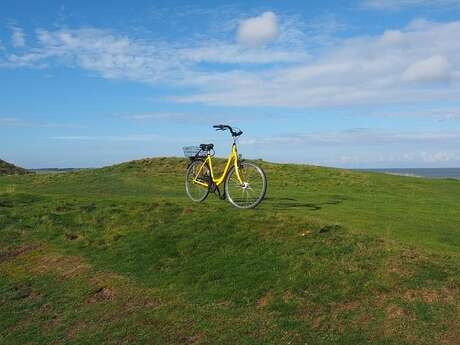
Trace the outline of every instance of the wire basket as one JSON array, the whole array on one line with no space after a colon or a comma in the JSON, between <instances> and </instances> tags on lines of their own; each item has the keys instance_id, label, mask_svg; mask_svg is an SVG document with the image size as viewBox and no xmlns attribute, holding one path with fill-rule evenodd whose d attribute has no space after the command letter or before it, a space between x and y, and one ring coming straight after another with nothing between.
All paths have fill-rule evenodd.
<instances>
[{"instance_id":1,"label":"wire basket","mask_svg":"<svg viewBox=\"0 0 460 345\"><path fill-rule=\"evenodd\" d=\"M183 147L184 155L186 157L191 158L198 157L204 155L200 147L196 146L185 146L187 147Z\"/></svg>"}]
</instances>

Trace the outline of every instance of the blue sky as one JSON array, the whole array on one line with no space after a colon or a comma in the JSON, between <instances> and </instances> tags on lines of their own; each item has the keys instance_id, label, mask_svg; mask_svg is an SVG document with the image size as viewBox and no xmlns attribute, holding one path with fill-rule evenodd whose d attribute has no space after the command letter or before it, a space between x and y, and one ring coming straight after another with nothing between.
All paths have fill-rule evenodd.
<instances>
[{"instance_id":1,"label":"blue sky","mask_svg":"<svg viewBox=\"0 0 460 345\"><path fill-rule=\"evenodd\" d=\"M229 151L229 136L211 129L212 124L227 123L240 127L245 133L240 142L240 151L247 157L282 162L295 162L344 167L460 167L460 0L373 0L308 2L304 1L130 1L38 1L1 0L0 8L0 158L30 168L53 167L96 167L149 156L180 156L184 145L214 142L221 157Z\"/></svg>"}]
</instances>

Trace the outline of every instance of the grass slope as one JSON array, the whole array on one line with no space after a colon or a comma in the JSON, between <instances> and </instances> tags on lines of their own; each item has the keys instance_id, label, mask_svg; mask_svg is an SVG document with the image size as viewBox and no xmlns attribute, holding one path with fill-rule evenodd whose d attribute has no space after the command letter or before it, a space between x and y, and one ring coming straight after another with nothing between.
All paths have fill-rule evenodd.
<instances>
[{"instance_id":1,"label":"grass slope","mask_svg":"<svg viewBox=\"0 0 460 345\"><path fill-rule=\"evenodd\" d=\"M28 174L31 172L29 172L25 169L19 167L0 159L0 175L21 175Z\"/></svg>"},{"instance_id":2,"label":"grass slope","mask_svg":"<svg viewBox=\"0 0 460 345\"><path fill-rule=\"evenodd\" d=\"M166 158L130 162L107 168L68 173L27 176L5 176L0 178L0 344L97 344L457 344L460 337L460 181L420 179L306 166L262 163L269 180L267 200L256 210L240 211L212 196L203 204L193 204L186 199L183 188L185 160Z\"/></svg>"}]
</instances>

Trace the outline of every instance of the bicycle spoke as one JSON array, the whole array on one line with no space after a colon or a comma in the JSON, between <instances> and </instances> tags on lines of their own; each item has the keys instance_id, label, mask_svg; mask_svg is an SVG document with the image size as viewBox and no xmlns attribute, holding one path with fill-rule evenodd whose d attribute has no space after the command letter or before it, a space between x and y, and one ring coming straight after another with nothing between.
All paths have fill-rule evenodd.
<instances>
[{"instance_id":1,"label":"bicycle spoke","mask_svg":"<svg viewBox=\"0 0 460 345\"><path fill-rule=\"evenodd\" d=\"M193 164L189 169L186 180L186 191L189 197L194 201L201 201L205 199L209 192L208 187L203 185L202 183L208 184L209 178L209 170L207 166L203 165L203 162L198 161L191 164Z\"/></svg>"},{"instance_id":2,"label":"bicycle spoke","mask_svg":"<svg viewBox=\"0 0 460 345\"><path fill-rule=\"evenodd\" d=\"M238 207L244 208L248 208L256 206L261 201L265 194L266 183L264 174L260 169L251 163L242 163L242 165L238 171L242 184L237 177L236 169L233 169L230 173L231 175L227 178L226 185L226 192L230 202Z\"/></svg>"}]
</instances>

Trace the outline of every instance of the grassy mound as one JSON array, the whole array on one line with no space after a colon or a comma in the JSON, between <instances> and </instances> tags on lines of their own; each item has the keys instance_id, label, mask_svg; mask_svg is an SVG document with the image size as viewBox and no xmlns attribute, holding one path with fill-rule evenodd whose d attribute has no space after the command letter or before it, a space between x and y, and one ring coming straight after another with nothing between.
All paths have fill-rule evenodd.
<instances>
[{"instance_id":1,"label":"grassy mound","mask_svg":"<svg viewBox=\"0 0 460 345\"><path fill-rule=\"evenodd\" d=\"M4 344L36 343L115 344L456 344L460 336L460 210L460 181L428 180L299 165L261 163L270 181L267 198L258 209L241 211L212 196L203 204L192 204L185 196L183 183L186 160L173 158L139 160L105 168L67 173L26 176L5 176L0 178L0 336Z\"/></svg>"},{"instance_id":2,"label":"grassy mound","mask_svg":"<svg viewBox=\"0 0 460 345\"><path fill-rule=\"evenodd\" d=\"M0 159L0 175L21 175L28 174L31 173L24 169L20 167L19 167Z\"/></svg>"}]
</instances>

